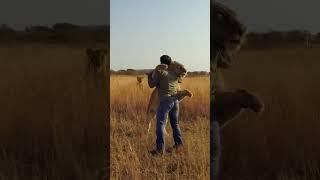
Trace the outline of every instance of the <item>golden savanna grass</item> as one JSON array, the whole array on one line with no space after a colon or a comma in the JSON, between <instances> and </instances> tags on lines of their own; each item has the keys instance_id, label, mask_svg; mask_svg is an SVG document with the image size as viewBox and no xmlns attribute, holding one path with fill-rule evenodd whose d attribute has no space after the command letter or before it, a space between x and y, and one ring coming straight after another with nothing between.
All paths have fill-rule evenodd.
<instances>
[{"instance_id":1,"label":"golden savanna grass","mask_svg":"<svg viewBox=\"0 0 320 180\"><path fill-rule=\"evenodd\" d=\"M1 114L0 137L0 180L15 179L49 180L76 179L103 179L107 169L106 163L108 139L106 129L108 124L107 83L107 79L96 79L91 76L85 77L86 56L85 51L86 46L75 46L40 44L26 44L0 48L0 110Z\"/></svg>"},{"instance_id":2,"label":"golden savanna grass","mask_svg":"<svg viewBox=\"0 0 320 180\"><path fill-rule=\"evenodd\" d=\"M110 93L111 97L110 102L111 130L111 179L209 179L210 172L209 151L209 123L209 95L209 76L188 77L182 82L182 87L191 90L194 94L194 98L187 98L180 103L180 123L185 145L183 152L177 153L165 154L159 157L153 157L148 151L154 149L155 141L155 119L152 120L152 131L148 135L147 130L146 111L148 102L152 89L149 88L145 81L142 86L138 86L136 76L127 76L113 75L110 80ZM166 147L173 146L173 143L170 126L167 126L170 136L166 138Z\"/></svg>"},{"instance_id":3,"label":"golden savanna grass","mask_svg":"<svg viewBox=\"0 0 320 180\"><path fill-rule=\"evenodd\" d=\"M320 179L319 162L320 164L320 145L319 141L320 119L320 94L319 74L320 64L320 48L307 49L303 48L289 48L285 49L253 50L242 50L235 60L235 65L229 70L224 71L226 84L231 88L243 87L252 90L261 96L265 103L265 110L261 116L257 116L249 112L242 115L239 119L223 130L222 135L223 155L222 179L227 180L245 180L250 179L268 180L272 179L277 180L315 180Z\"/></svg>"}]
</instances>

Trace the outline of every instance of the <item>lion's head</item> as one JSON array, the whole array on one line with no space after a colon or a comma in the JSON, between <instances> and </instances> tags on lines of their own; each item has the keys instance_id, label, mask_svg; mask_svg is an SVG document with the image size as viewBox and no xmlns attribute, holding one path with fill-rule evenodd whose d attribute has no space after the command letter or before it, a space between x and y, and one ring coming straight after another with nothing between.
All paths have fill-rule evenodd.
<instances>
[{"instance_id":1,"label":"lion's head","mask_svg":"<svg viewBox=\"0 0 320 180\"><path fill-rule=\"evenodd\" d=\"M143 80L144 80L144 76L137 76L136 79L137 77L137 82L138 84L142 84Z\"/></svg>"},{"instance_id":2,"label":"lion's head","mask_svg":"<svg viewBox=\"0 0 320 180\"><path fill-rule=\"evenodd\" d=\"M243 24L240 23L234 11L225 6L220 3L211 1L211 30L212 28L211 37L211 54L219 55L218 62L218 67L225 68L231 67L234 54L239 50L241 46L245 39L246 29Z\"/></svg>"},{"instance_id":3,"label":"lion's head","mask_svg":"<svg viewBox=\"0 0 320 180\"><path fill-rule=\"evenodd\" d=\"M176 61L172 61L168 67L168 70L173 72L178 76L182 78L186 76L187 75L187 71L183 64L180 63Z\"/></svg>"},{"instance_id":4,"label":"lion's head","mask_svg":"<svg viewBox=\"0 0 320 180\"><path fill-rule=\"evenodd\" d=\"M86 51L88 58L88 66L87 64L88 71L92 71L95 73L103 73L105 74L107 70L107 62L106 57L108 53L109 52L105 49L99 49L87 48Z\"/></svg>"}]
</instances>

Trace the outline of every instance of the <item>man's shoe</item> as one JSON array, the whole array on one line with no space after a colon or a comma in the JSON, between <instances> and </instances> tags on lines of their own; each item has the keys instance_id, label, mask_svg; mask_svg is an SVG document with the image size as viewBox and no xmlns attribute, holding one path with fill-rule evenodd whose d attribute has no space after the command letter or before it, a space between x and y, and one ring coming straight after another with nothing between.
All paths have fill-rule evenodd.
<instances>
[{"instance_id":1,"label":"man's shoe","mask_svg":"<svg viewBox=\"0 0 320 180\"><path fill-rule=\"evenodd\" d=\"M175 145L171 147L166 150L167 153L171 153L174 152L181 153L179 152L183 151L183 145Z\"/></svg>"},{"instance_id":2,"label":"man's shoe","mask_svg":"<svg viewBox=\"0 0 320 180\"><path fill-rule=\"evenodd\" d=\"M153 156L156 156L163 155L163 152L161 151L156 150L152 150L148 152Z\"/></svg>"},{"instance_id":3,"label":"man's shoe","mask_svg":"<svg viewBox=\"0 0 320 180\"><path fill-rule=\"evenodd\" d=\"M183 145L174 145L175 151L177 153L181 153L183 150Z\"/></svg>"}]
</instances>

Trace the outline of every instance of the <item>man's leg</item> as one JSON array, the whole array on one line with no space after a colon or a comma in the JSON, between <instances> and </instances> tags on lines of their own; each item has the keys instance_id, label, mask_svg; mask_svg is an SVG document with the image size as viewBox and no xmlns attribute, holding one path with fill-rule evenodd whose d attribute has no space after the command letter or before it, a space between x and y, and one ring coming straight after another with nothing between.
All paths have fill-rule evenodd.
<instances>
[{"instance_id":1,"label":"man's leg","mask_svg":"<svg viewBox=\"0 0 320 180\"><path fill-rule=\"evenodd\" d=\"M179 127L178 117L179 115L179 101L177 100L174 101L174 106L172 108L169 112L170 123L172 128L174 141L175 141L175 146L177 147L183 145L181 131Z\"/></svg>"},{"instance_id":2,"label":"man's leg","mask_svg":"<svg viewBox=\"0 0 320 180\"><path fill-rule=\"evenodd\" d=\"M165 139L164 134L166 122L167 115L170 109L172 108L173 104L174 103L170 103L170 101L166 99L166 100L161 101L158 107L157 111L156 120L157 118L156 133L157 138L156 141L156 150L159 152L163 152L165 147Z\"/></svg>"}]
</instances>

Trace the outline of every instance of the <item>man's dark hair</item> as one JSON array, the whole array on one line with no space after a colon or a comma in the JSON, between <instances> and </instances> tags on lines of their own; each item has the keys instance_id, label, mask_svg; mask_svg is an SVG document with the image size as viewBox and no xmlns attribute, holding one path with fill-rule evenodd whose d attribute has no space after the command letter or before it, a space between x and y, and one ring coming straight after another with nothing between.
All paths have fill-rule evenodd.
<instances>
[{"instance_id":1,"label":"man's dark hair","mask_svg":"<svg viewBox=\"0 0 320 180\"><path fill-rule=\"evenodd\" d=\"M172 61L171 57L167 55L162 55L160 58L160 63L163 64L170 65Z\"/></svg>"}]
</instances>

